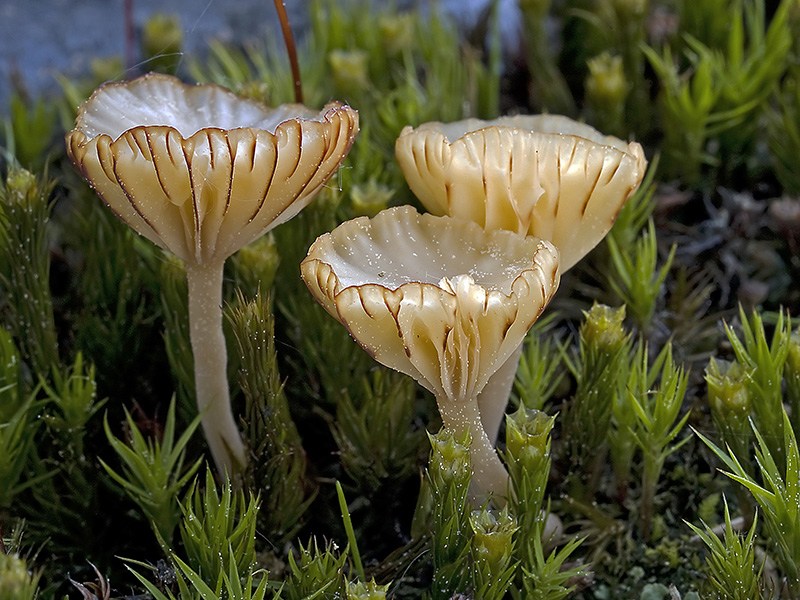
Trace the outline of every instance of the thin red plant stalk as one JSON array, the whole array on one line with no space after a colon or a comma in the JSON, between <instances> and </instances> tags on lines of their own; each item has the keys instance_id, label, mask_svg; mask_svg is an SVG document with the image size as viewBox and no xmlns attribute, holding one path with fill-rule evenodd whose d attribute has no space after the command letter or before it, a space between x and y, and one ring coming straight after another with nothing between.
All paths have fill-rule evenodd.
<instances>
[{"instance_id":1,"label":"thin red plant stalk","mask_svg":"<svg viewBox=\"0 0 800 600\"><path fill-rule=\"evenodd\" d=\"M123 0L124 19L125 63L125 67L131 77L130 71L134 68L135 58L135 31L133 9L133 0Z\"/></svg>"},{"instance_id":2,"label":"thin red plant stalk","mask_svg":"<svg viewBox=\"0 0 800 600\"><path fill-rule=\"evenodd\" d=\"M302 84L297 56L296 48L292 31L289 22L284 0L274 0L275 7L280 21L282 31L290 61L294 85L295 97L296 102L302 104L303 100Z\"/></svg>"}]
</instances>

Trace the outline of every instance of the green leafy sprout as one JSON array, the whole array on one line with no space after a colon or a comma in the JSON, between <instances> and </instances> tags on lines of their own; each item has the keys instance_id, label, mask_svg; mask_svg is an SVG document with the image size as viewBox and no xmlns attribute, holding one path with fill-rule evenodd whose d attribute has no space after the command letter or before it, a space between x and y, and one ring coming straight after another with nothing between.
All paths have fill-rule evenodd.
<instances>
[{"instance_id":1,"label":"green leafy sprout","mask_svg":"<svg viewBox=\"0 0 800 600\"><path fill-rule=\"evenodd\" d=\"M763 592L763 583L762 578L764 563L757 564L755 541L758 521L755 517L750 528L745 536L741 536L733 527L727 501L725 501L725 525L722 537L712 528L705 524L703 530L690 523L687 524L708 549L707 566L708 579L707 588L712 597L727 598L734 600L745 600L761 597Z\"/></svg>"},{"instance_id":2,"label":"green leafy sprout","mask_svg":"<svg viewBox=\"0 0 800 600\"><path fill-rule=\"evenodd\" d=\"M751 493L761 509L768 537L776 552L775 557L791 589L796 594L800 585L800 572L798 568L800 555L800 505L797 500L800 489L800 459L795 434L790 425L788 416L783 408L781 412L784 423L783 434L785 463L779 465L770 451L769 444L754 425L754 433L757 442L755 456L761 478L760 482L745 470L730 449L724 450L700 433L696 433L716 455L727 469L724 473Z\"/></svg>"},{"instance_id":3,"label":"green leafy sprout","mask_svg":"<svg viewBox=\"0 0 800 600\"><path fill-rule=\"evenodd\" d=\"M162 539L167 547L171 544L180 513L177 500L178 494L191 479L202 463L202 457L184 469L186 446L201 420L197 417L176 440L175 402L171 402L161 439L145 438L130 413L125 412L129 443L124 442L113 434L107 418L103 421L107 438L123 465L121 474L101 460L101 464L114 481L121 486L133 501L138 505L158 536Z\"/></svg>"}]
</instances>

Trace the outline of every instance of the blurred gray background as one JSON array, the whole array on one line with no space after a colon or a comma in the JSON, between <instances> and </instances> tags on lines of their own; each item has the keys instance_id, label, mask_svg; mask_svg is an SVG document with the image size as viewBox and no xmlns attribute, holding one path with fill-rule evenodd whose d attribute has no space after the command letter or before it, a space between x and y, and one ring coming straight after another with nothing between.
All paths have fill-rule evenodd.
<instances>
[{"instance_id":1,"label":"blurred gray background","mask_svg":"<svg viewBox=\"0 0 800 600\"><path fill-rule=\"evenodd\" d=\"M12 79L16 79L34 96L57 88L56 74L75 76L88 72L93 58L124 54L125 46L123 0L0 0L0 114L6 114ZM263 39L267 35L281 36L273 3L269 0L133 0L133 21L138 30L154 13L179 14L184 32L185 50L192 54L203 52L211 39L241 42ZM427 12L432 9L450 15L462 29L473 27L490 0L396 0L395 6ZM517 0L500 0L501 21L504 29L503 42L510 48L518 38ZM301 37L307 23L307 0L285 0L296 37ZM382 0L336 0L343 2L384 6Z\"/></svg>"}]
</instances>

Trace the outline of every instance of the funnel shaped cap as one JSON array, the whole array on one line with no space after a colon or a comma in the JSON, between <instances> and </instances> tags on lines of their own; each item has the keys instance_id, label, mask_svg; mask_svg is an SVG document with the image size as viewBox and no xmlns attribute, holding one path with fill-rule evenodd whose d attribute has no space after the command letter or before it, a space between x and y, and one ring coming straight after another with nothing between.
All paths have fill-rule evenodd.
<instances>
[{"instance_id":1,"label":"funnel shaped cap","mask_svg":"<svg viewBox=\"0 0 800 600\"><path fill-rule=\"evenodd\" d=\"M101 85L79 109L75 127L66 137L68 155L105 202L124 221L142 235L186 261L200 264L221 260L301 210L335 172L349 150L358 129L358 115L351 107L331 102L319 112L295 103L272 108L241 98L214 84L188 85L171 76L151 74L123 83Z\"/></svg>"},{"instance_id":2,"label":"funnel shaped cap","mask_svg":"<svg viewBox=\"0 0 800 600\"><path fill-rule=\"evenodd\" d=\"M472 119L447 124L435 122L404 128L396 143L396 157L411 189L429 212L438 215L447 215L472 221L488 229L504 229L551 241L560 251L562 272L570 268L596 245L609 231L623 205L641 182L647 165L641 145L603 135L591 127L561 116L549 115L522 115L487 121Z\"/></svg>"},{"instance_id":3,"label":"funnel shaped cap","mask_svg":"<svg viewBox=\"0 0 800 600\"><path fill-rule=\"evenodd\" d=\"M371 220L364 217L348 221L316 240L301 266L302 276L313 295L329 313L345 325L359 344L381 364L412 376L441 400L456 402L475 398L491 375L513 353L555 292L559 283L558 253L550 243L501 231L486 232L474 223L427 214L421 215L409 206L384 210Z\"/></svg>"}]
</instances>

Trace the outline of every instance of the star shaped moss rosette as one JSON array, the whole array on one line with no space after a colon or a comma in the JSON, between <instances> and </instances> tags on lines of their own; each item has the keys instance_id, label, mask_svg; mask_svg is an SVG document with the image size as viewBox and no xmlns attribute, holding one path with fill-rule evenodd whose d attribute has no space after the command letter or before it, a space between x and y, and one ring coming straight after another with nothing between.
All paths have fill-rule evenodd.
<instances>
[{"instance_id":1,"label":"star shaped moss rosette","mask_svg":"<svg viewBox=\"0 0 800 600\"><path fill-rule=\"evenodd\" d=\"M226 367L227 360L222 327L222 273L225 259L243 246L298 213L333 175L350 149L358 129L358 112L343 104L332 102L319 111L294 103L271 108L239 97L214 84L188 85L169 75L149 74L128 82L104 84L79 108L74 129L66 135L68 155L106 204L125 222L143 236L182 259L187 274L191 339L194 357L197 400L209 446L219 470L242 469L246 463L246 453L230 407Z\"/></svg>"},{"instance_id":2,"label":"star shaped moss rosette","mask_svg":"<svg viewBox=\"0 0 800 600\"><path fill-rule=\"evenodd\" d=\"M451 123L429 122L414 128L405 126L396 143L396 157L411 189L430 213L468 219L488 229L503 229L552 241L561 254L561 269L564 273L593 248L609 231L622 207L642 181L647 165L642 146L602 134L592 127L559 115L520 115L488 121L469 119Z\"/></svg>"},{"instance_id":3,"label":"star shaped moss rosette","mask_svg":"<svg viewBox=\"0 0 800 600\"><path fill-rule=\"evenodd\" d=\"M482 425L477 397L489 379L517 348L556 291L559 281L558 254L551 243L502 231L487 232L472 222L418 213L408 206L386 209L370 220L364 216L344 223L315 241L301 267L302 277L318 302L347 328L355 340L379 363L409 375L434 394L445 426L457 432L470 431L474 489L477 494L504 498L508 491L508 475Z\"/></svg>"}]
</instances>

